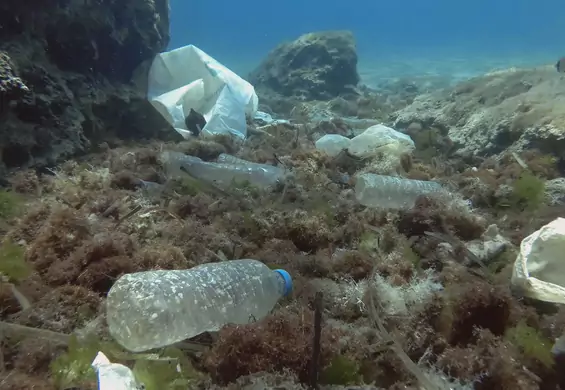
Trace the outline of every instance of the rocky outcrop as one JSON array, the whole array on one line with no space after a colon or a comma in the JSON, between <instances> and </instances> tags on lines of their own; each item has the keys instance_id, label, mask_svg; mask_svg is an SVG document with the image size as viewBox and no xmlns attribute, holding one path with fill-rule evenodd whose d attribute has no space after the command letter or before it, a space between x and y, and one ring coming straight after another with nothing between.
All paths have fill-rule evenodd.
<instances>
[{"instance_id":1,"label":"rocky outcrop","mask_svg":"<svg viewBox=\"0 0 565 390\"><path fill-rule=\"evenodd\" d=\"M168 126L146 100L143 89L132 83L132 77L141 64L166 48L168 41L168 0L77 1L33 0L25 2L17 0L5 0L0 3L0 170L37 164L50 164L64 157L86 151L93 145L113 137L152 137Z\"/></svg>"},{"instance_id":2,"label":"rocky outcrop","mask_svg":"<svg viewBox=\"0 0 565 390\"><path fill-rule=\"evenodd\" d=\"M433 127L447 134L455 143L460 154L477 154L481 156L495 155L509 149L537 148L546 153L561 154L565 151L565 79L550 66L533 69L512 69L496 72L472 79L449 89L416 98L413 103L395 114L394 128L405 128L413 124L424 129Z\"/></svg>"},{"instance_id":3,"label":"rocky outcrop","mask_svg":"<svg viewBox=\"0 0 565 390\"><path fill-rule=\"evenodd\" d=\"M347 31L328 31L305 34L293 42L281 44L271 52L258 68L251 73L249 80L255 87L259 94L264 93L273 93L302 100L328 100L341 95L351 94L360 80L357 71L357 57L355 40L352 33Z\"/></svg>"}]
</instances>

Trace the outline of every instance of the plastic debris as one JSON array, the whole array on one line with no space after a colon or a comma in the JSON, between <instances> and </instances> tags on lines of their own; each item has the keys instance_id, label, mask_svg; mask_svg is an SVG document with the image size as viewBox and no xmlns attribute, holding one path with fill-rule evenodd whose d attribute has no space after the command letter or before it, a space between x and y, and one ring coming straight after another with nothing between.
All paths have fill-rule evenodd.
<instances>
[{"instance_id":1,"label":"plastic debris","mask_svg":"<svg viewBox=\"0 0 565 390\"><path fill-rule=\"evenodd\" d=\"M253 259L241 259L200 265L187 270L161 270L141 272L124 275L117 280L108 293L107 298L107 318L110 334L125 348L134 352L138 352L169 345L198 335L207 331L216 331L228 323L239 324L247 324L251 318L260 319L268 314L281 297L288 295L292 289L292 279L285 270L273 270L261 262Z\"/></svg>"},{"instance_id":2,"label":"plastic debris","mask_svg":"<svg viewBox=\"0 0 565 390\"><path fill-rule=\"evenodd\" d=\"M333 157L337 155L350 146L351 140L344 136L336 134L326 134L316 141L315 144L316 149L322 151L328 155Z\"/></svg>"},{"instance_id":3,"label":"plastic debris","mask_svg":"<svg viewBox=\"0 0 565 390\"><path fill-rule=\"evenodd\" d=\"M411 153L416 146L410 136L380 124L370 127L362 133L352 139L347 151L352 155L361 158L371 158L376 156L380 153L385 153L391 155L399 156L405 153Z\"/></svg>"},{"instance_id":4,"label":"plastic debris","mask_svg":"<svg viewBox=\"0 0 565 390\"><path fill-rule=\"evenodd\" d=\"M141 390L145 387L138 383L134 376L132 371L127 367L121 364L111 363L107 357L101 352L98 353L92 363L92 366L98 374L99 390Z\"/></svg>"},{"instance_id":5,"label":"plastic debris","mask_svg":"<svg viewBox=\"0 0 565 390\"><path fill-rule=\"evenodd\" d=\"M186 139L196 134L188 128L186 121L192 110L203 116L206 122L200 133L205 134L233 134L240 138L245 138L247 133L246 115L253 117L257 111L258 99L253 86L194 45L188 45L156 56L149 71L148 90L148 98L151 103L168 122Z\"/></svg>"},{"instance_id":6,"label":"plastic debris","mask_svg":"<svg viewBox=\"0 0 565 390\"><path fill-rule=\"evenodd\" d=\"M273 185L285 178L285 170L274 166L249 162L244 160L233 157L222 157L223 161L229 160L229 162L206 162L197 157L188 155L178 152L167 151L161 154L161 160L166 168L167 173L172 177L180 175L182 171L197 179L213 184L224 189L229 187L234 181L239 182L247 182L255 186L265 188Z\"/></svg>"},{"instance_id":7,"label":"plastic debris","mask_svg":"<svg viewBox=\"0 0 565 390\"><path fill-rule=\"evenodd\" d=\"M358 202L364 206L385 209L405 209L413 207L417 198L422 195L443 190L440 184L435 182L406 179L398 177L377 175L375 174L367 173L356 176L355 196Z\"/></svg>"},{"instance_id":8,"label":"plastic debris","mask_svg":"<svg viewBox=\"0 0 565 390\"><path fill-rule=\"evenodd\" d=\"M287 120L275 119L274 120L270 114L261 111L257 111L253 119L261 125L282 124L287 124L291 123Z\"/></svg>"},{"instance_id":9,"label":"plastic debris","mask_svg":"<svg viewBox=\"0 0 565 390\"><path fill-rule=\"evenodd\" d=\"M515 262L511 282L514 289L525 296L542 301L565 304L565 256L565 218L557 218L522 240L519 254Z\"/></svg>"}]
</instances>

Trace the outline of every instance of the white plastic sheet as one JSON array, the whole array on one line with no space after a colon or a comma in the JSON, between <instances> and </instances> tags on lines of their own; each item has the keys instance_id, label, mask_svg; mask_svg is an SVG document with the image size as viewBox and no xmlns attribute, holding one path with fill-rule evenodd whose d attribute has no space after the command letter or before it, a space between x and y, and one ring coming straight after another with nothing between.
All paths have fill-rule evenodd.
<instances>
[{"instance_id":1,"label":"white plastic sheet","mask_svg":"<svg viewBox=\"0 0 565 390\"><path fill-rule=\"evenodd\" d=\"M557 218L522 240L519 254L515 262L511 281L513 286L526 296L542 301L561 304L565 304L565 259L562 255L565 251L565 218Z\"/></svg>"},{"instance_id":2,"label":"white plastic sheet","mask_svg":"<svg viewBox=\"0 0 565 390\"><path fill-rule=\"evenodd\" d=\"M241 138L246 138L246 115L253 117L257 111L258 105L258 99L253 86L194 45L189 45L167 52L161 53L155 57L149 71L148 88L148 98L151 103L170 124L185 138L189 138L193 134L186 128L185 119L191 108L203 115L207 123L201 131L205 134L213 134L230 133Z\"/></svg>"}]
</instances>

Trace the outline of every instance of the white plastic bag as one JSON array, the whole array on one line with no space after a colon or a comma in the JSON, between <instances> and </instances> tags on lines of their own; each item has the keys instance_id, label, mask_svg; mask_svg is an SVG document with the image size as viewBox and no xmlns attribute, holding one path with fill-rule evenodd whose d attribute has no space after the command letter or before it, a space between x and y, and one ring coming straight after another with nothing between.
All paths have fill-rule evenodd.
<instances>
[{"instance_id":1,"label":"white plastic bag","mask_svg":"<svg viewBox=\"0 0 565 390\"><path fill-rule=\"evenodd\" d=\"M404 153L410 153L415 149L415 144L409 135L402 133L384 125L380 124L369 127L363 132L352 139L348 148L348 152L353 155L360 158L370 158L374 157L380 153L384 153L391 156L399 156Z\"/></svg>"},{"instance_id":2,"label":"white plastic bag","mask_svg":"<svg viewBox=\"0 0 565 390\"><path fill-rule=\"evenodd\" d=\"M316 141L315 144L316 149L324 152L329 156L334 157L338 155L345 149L346 149L350 146L351 140L344 136L336 134L326 134Z\"/></svg>"},{"instance_id":3,"label":"white plastic bag","mask_svg":"<svg viewBox=\"0 0 565 390\"><path fill-rule=\"evenodd\" d=\"M148 98L151 103L170 124L185 138L189 138L193 134L186 128L185 119L191 108L203 115L207 123L201 131L206 134L215 134L230 133L242 138L246 138L246 114L253 117L258 109L258 99L253 86L198 48L193 44L170 51L158 54L153 61L149 72L148 87Z\"/></svg>"},{"instance_id":4,"label":"white plastic bag","mask_svg":"<svg viewBox=\"0 0 565 390\"><path fill-rule=\"evenodd\" d=\"M531 298L548 302L565 304L565 256L565 218L557 218L522 240L520 247L520 252L515 262L511 281L513 286L521 293Z\"/></svg>"}]
</instances>

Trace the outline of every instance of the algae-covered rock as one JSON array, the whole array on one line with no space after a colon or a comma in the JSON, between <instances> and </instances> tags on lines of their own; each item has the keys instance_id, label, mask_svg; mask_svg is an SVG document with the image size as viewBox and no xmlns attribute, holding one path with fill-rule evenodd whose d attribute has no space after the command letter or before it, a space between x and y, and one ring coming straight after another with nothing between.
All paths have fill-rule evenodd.
<instances>
[{"instance_id":1,"label":"algae-covered rock","mask_svg":"<svg viewBox=\"0 0 565 390\"><path fill-rule=\"evenodd\" d=\"M287 97L297 97L306 100L327 100L343 94L351 93L359 81L359 76L357 72L357 59L356 46L353 34L348 31L325 31L306 34L291 42L282 44L275 48L251 75L249 79L258 91L271 91Z\"/></svg>"},{"instance_id":2,"label":"algae-covered rock","mask_svg":"<svg viewBox=\"0 0 565 390\"><path fill-rule=\"evenodd\" d=\"M130 82L138 66L167 47L168 41L168 0L152 0L113 2L75 2L33 1L25 4L16 0L7 0L0 3L0 110L3 116L0 126L0 170L24 166L51 164L67 156L84 152L93 145L116 138L156 136L167 125L146 101L145 92Z\"/></svg>"},{"instance_id":3,"label":"algae-covered rock","mask_svg":"<svg viewBox=\"0 0 565 390\"><path fill-rule=\"evenodd\" d=\"M550 66L531 69L510 69L491 73L471 79L452 88L435 93L420 96L410 105L395 114L394 128L404 128L414 122L420 123L424 128L435 127L446 131L462 152L477 154L483 156L501 153L510 147L522 149L535 147L546 153L560 153L565 148L565 80Z\"/></svg>"},{"instance_id":4,"label":"algae-covered rock","mask_svg":"<svg viewBox=\"0 0 565 390\"><path fill-rule=\"evenodd\" d=\"M0 100L3 104L0 105L0 113L4 110L8 108L9 101L20 98L30 91L20 78L16 76L16 72L9 56L4 52L0 51Z\"/></svg>"}]
</instances>

